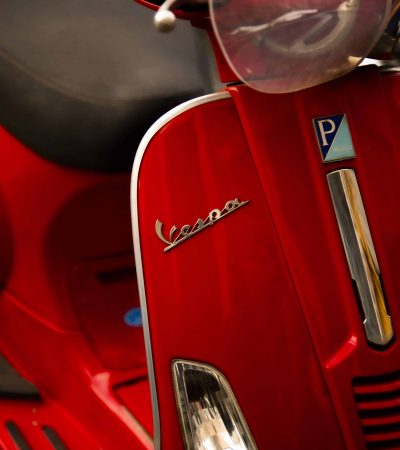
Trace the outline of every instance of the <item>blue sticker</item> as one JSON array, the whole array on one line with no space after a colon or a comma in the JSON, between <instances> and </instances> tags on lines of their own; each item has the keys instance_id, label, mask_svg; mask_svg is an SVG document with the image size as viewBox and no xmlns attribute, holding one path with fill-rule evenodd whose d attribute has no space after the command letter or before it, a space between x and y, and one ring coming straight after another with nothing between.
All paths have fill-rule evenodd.
<instances>
[{"instance_id":1,"label":"blue sticker","mask_svg":"<svg viewBox=\"0 0 400 450\"><path fill-rule=\"evenodd\" d=\"M322 156L323 162L332 162L352 158L356 156L352 138L347 118L345 114L339 114L339 115L324 117L313 120L318 141Z\"/></svg>"},{"instance_id":2,"label":"blue sticker","mask_svg":"<svg viewBox=\"0 0 400 450\"><path fill-rule=\"evenodd\" d=\"M141 311L140 307L139 307L129 310L124 316L124 320L125 324L131 327L142 327L143 324Z\"/></svg>"}]
</instances>

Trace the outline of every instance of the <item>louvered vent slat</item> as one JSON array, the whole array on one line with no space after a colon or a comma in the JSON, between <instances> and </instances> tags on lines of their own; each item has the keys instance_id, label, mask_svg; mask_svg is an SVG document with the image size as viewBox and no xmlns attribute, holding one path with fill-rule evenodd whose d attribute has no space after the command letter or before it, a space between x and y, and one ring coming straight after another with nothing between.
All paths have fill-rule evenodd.
<instances>
[{"instance_id":1,"label":"louvered vent slat","mask_svg":"<svg viewBox=\"0 0 400 450\"><path fill-rule=\"evenodd\" d=\"M400 414L394 414L392 415L380 417L366 417L361 419L362 426L371 426L369 427L375 426L379 426L391 424L396 423L400 423Z\"/></svg>"},{"instance_id":2,"label":"louvered vent slat","mask_svg":"<svg viewBox=\"0 0 400 450\"><path fill-rule=\"evenodd\" d=\"M400 380L396 380L391 382L379 384L374 385L373 388L372 392L375 393L383 393L387 392L400 391ZM367 385L362 385L358 386L354 386L354 390L355 394L367 394L371 393L371 386Z\"/></svg>"},{"instance_id":3,"label":"louvered vent slat","mask_svg":"<svg viewBox=\"0 0 400 450\"><path fill-rule=\"evenodd\" d=\"M354 396L358 409L365 438L367 449L386 450L384 449L400 450L400 373L394 373L381 376L358 378L353 381L353 386Z\"/></svg>"},{"instance_id":4,"label":"louvered vent slat","mask_svg":"<svg viewBox=\"0 0 400 450\"><path fill-rule=\"evenodd\" d=\"M400 408L400 398L392 399L383 399L381 400L377 398L372 398L369 400L357 401L358 406L359 410L366 411L373 411L378 410L378 411L390 409L394 409L398 407Z\"/></svg>"}]
</instances>

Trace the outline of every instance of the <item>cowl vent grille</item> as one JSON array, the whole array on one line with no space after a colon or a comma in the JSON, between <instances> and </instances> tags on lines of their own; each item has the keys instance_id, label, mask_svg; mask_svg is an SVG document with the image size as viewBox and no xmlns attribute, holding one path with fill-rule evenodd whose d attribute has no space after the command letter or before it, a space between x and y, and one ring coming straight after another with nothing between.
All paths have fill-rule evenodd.
<instances>
[{"instance_id":1,"label":"cowl vent grille","mask_svg":"<svg viewBox=\"0 0 400 450\"><path fill-rule=\"evenodd\" d=\"M400 449L400 372L380 376L359 378L353 379L353 389L366 442L367 449L374 449L378 450L391 449Z\"/></svg>"}]
</instances>

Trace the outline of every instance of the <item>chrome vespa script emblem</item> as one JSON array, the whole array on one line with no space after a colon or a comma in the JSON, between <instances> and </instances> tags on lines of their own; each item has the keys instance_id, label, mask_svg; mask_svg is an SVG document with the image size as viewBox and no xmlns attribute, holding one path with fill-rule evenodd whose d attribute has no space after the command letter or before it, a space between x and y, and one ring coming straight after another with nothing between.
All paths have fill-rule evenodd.
<instances>
[{"instance_id":1,"label":"chrome vespa script emblem","mask_svg":"<svg viewBox=\"0 0 400 450\"><path fill-rule=\"evenodd\" d=\"M216 222L249 203L249 201L245 201L241 202L237 197L235 200L231 200L227 202L222 210L218 209L212 210L204 220L199 218L194 226L189 225L185 225L180 229L174 225L170 230L169 239L165 238L162 231L163 223L157 219L155 226L156 235L168 246L164 248L164 252L167 252L181 243L192 237L204 229L215 224Z\"/></svg>"}]
</instances>

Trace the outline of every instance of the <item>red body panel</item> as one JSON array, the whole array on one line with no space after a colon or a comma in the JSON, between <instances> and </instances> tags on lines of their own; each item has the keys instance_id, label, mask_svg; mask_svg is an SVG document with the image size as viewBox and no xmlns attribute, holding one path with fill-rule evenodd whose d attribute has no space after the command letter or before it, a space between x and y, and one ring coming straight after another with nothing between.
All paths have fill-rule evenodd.
<instances>
[{"instance_id":1,"label":"red body panel","mask_svg":"<svg viewBox=\"0 0 400 450\"><path fill-rule=\"evenodd\" d=\"M40 393L39 400L7 399L0 392L0 449L12 450L17 449L5 427L6 421L14 421L32 450L52 449L43 432L44 427L52 427L66 447L72 450L107 449L111 450L151 448L150 405L140 408L148 394L142 328L129 328L123 321L124 314L139 303L133 261L129 205L129 176L99 174L62 168L39 158L4 131L0 129L0 285L0 352L20 373L34 384ZM149 433L143 432L143 424Z\"/></svg>"},{"instance_id":2,"label":"red body panel","mask_svg":"<svg viewBox=\"0 0 400 450\"><path fill-rule=\"evenodd\" d=\"M326 174L339 168L354 168L357 174L379 260L396 336L400 334L398 293L400 289L397 271L400 266L399 147L400 79L398 75L380 75L377 70L363 69L343 79L303 92L283 96L262 95L242 86L229 88L232 97L189 108L155 132L143 156L140 167L137 198L142 262L161 424L162 450L177 449L181 440L171 376L171 361L177 357L212 364L226 376L239 402L259 449L300 450L364 450L368 441L378 441L378 447L397 435L387 429L371 429L364 437L352 384L359 377L384 376L400 370L400 350L396 341L387 349L378 352L367 344L327 184ZM347 114L357 154L357 159L323 165L312 119L341 113ZM163 222L166 236L172 226L194 225L198 218L204 219L213 210L236 198L250 203L166 253L154 230L156 220ZM399 448L393 439L391 448ZM172 410L176 420L171 424Z\"/></svg>"}]
</instances>

